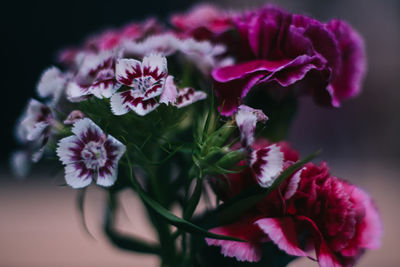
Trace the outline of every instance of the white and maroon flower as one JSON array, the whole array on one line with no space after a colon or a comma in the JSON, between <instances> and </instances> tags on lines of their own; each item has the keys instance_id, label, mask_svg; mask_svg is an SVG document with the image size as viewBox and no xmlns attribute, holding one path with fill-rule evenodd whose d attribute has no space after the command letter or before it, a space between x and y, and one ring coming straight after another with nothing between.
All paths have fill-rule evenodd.
<instances>
[{"instance_id":1,"label":"white and maroon flower","mask_svg":"<svg viewBox=\"0 0 400 267\"><path fill-rule=\"evenodd\" d=\"M42 74L37 85L37 92L40 97L45 98L50 98L52 103L57 103L64 90L68 80L68 76L61 72L58 68L53 66L45 70Z\"/></svg>"},{"instance_id":2,"label":"white and maroon flower","mask_svg":"<svg viewBox=\"0 0 400 267\"><path fill-rule=\"evenodd\" d=\"M268 146L257 149L252 152L250 158L250 166L257 181L260 186L265 187L270 187L283 170L284 168L284 155L279 146L273 144Z\"/></svg>"},{"instance_id":3,"label":"white and maroon flower","mask_svg":"<svg viewBox=\"0 0 400 267\"><path fill-rule=\"evenodd\" d=\"M159 106L159 104L156 98L162 94L167 74L167 65L166 58L158 54L154 54L144 57L142 62L134 59L121 59L116 62L116 80L120 83L132 89L114 94L111 98L111 109L115 115L121 115L125 114L131 109L139 115L144 116Z\"/></svg>"},{"instance_id":4,"label":"white and maroon flower","mask_svg":"<svg viewBox=\"0 0 400 267\"><path fill-rule=\"evenodd\" d=\"M117 56L111 52L102 52L98 54L92 53L87 53L85 54L78 72L73 81L70 82L67 87L67 94L69 101L76 102L86 99L89 95L93 95L98 98L109 98L119 89L120 85L115 78L115 61Z\"/></svg>"},{"instance_id":5,"label":"white and maroon flower","mask_svg":"<svg viewBox=\"0 0 400 267\"><path fill-rule=\"evenodd\" d=\"M37 162L41 157L43 153L45 147L50 137L51 129L55 121L50 107L36 100L32 99L29 102L26 110L17 126L16 133L18 140L22 143L28 146L30 153L32 161Z\"/></svg>"},{"instance_id":6,"label":"white and maroon flower","mask_svg":"<svg viewBox=\"0 0 400 267\"><path fill-rule=\"evenodd\" d=\"M87 186L95 179L97 184L105 187L112 186L115 182L117 178L117 174L118 162L125 152L126 148L122 143L110 135L106 136L102 130L93 122L87 117L76 122L71 130L75 135L61 139L56 150L57 154L62 162L65 166L66 180L67 184L74 188L81 188Z\"/></svg>"},{"instance_id":7,"label":"white and maroon flower","mask_svg":"<svg viewBox=\"0 0 400 267\"><path fill-rule=\"evenodd\" d=\"M198 101L205 99L207 95L204 91L197 91L190 87L186 87L178 90L173 80L175 78L172 76L168 76L166 79L165 86L164 90L160 97L160 102L168 105L170 104L178 108L182 108L187 106Z\"/></svg>"},{"instance_id":8,"label":"white and maroon flower","mask_svg":"<svg viewBox=\"0 0 400 267\"><path fill-rule=\"evenodd\" d=\"M254 135L256 127L257 122L265 123L269 118L260 110L251 108L245 105L240 105L235 117L236 123L239 129L241 142L243 147L249 147L253 144L254 140Z\"/></svg>"}]
</instances>

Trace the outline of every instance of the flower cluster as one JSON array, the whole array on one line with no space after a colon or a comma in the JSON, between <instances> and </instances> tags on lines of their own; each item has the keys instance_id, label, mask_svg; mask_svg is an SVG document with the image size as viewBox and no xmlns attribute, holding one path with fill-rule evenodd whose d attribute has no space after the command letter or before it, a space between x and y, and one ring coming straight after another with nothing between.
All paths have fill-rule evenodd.
<instances>
[{"instance_id":1,"label":"flower cluster","mask_svg":"<svg viewBox=\"0 0 400 267\"><path fill-rule=\"evenodd\" d=\"M26 174L31 162L36 162L46 153L54 153L65 168L65 183L75 189L87 187L93 182L108 191L109 198L104 225L105 234L117 247L160 256L162 266L198 266L202 263L201 254L210 246L219 246L223 255L242 261L254 262L262 260L264 243L273 244L288 255L313 258L312 250L320 266L352 266L365 250L378 248L382 231L382 223L371 197L360 188L331 175L326 163L316 165L307 158L301 160L298 153L284 139L286 132L276 126L276 118L288 125L291 120L276 115L280 110L273 110L282 100L296 98L304 94L312 95L317 103L338 107L343 100L356 96L360 91L366 63L363 42L359 34L341 19L324 23L303 15L291 14L271 5L247 12L223 11L211 5L199 5L186 13L171 15L169 28L154 18L141 23L132 23L120 29L110 29L90 37L80 46L67 48L59 54L59 66L45 69L37 85L37 94L42 102L31 99L17 126L16 135L23 148L14 154L12 162L19 174ZM159 237L159 244L151 244L119 234L113 223L118 204L117 196L125 188L138 194ZM206 181L220 201L215 205L209 204L210 213L195 214ZM182 212L181 218L169 210L178 206ZM256 106L252 101L250 90L258 101ZM179 229L171 234L170 224ZM272 132L281 133L268 140Z\"/></svg>"}]
</instances>

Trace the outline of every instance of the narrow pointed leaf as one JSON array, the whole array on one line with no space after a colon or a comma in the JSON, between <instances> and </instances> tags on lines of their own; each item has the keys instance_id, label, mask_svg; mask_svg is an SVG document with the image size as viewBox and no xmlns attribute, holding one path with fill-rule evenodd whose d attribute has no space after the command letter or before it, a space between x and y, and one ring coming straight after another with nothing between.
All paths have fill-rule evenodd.
<instances>
[{"instance_id":1,"label":"narrow pointed leaf","mask_svg":"<svg viewBox=\"0 0 400 267\"><path fill-rule=\"evenodd\" d=\"M212 233L192 223L173 214L153 199L144 191L139 183L133 175L130 160L128 155L126 156L129 168L130 174L129 172L131 183L135 190L143 201L163 218L171 224L177 227L177 228L193 234L198 234L203 236L212 238L217 239L229 240L247 242L244 240L228 236L225 236Z\"/></svg>"}]
</instances>

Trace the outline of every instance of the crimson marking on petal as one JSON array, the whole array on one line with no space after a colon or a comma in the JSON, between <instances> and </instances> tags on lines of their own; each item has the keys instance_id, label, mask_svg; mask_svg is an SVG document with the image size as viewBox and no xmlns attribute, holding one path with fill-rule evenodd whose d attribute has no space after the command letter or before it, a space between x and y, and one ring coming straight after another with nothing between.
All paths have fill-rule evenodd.
<instances>
[{"instance_id":1,"label":"crimson marking on petal","mask_svg":"<svg viewBox=\"0 0 400 267\"><path fill-rule=\"evenodd\" d=\"M177 104L178 106L182 104L185 100L188 101L189 101L191 97L195 94L195 90L193 88L189 88L185 91L180 91L177 98Z\"/></svg>"},{"instance_id":2,"label":"crimson marking on petal","mask_svg":"<svg viewBox=\"0 0 400 267\"><path fill-rule=\"evenodd\" d=\"M145 92L144 97L146 99L157 96L158 95L162 93L163 84L161 83L157 83L159 84L156 84L149 89Z\"/></svg>"}]
</instances>

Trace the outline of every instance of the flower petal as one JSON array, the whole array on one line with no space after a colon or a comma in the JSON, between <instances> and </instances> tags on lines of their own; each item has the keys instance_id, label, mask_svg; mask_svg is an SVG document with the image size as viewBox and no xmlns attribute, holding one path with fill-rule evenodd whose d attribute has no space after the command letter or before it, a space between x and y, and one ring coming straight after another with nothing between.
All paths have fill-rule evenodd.
<instances>
[{"instance_id":1,"label":"flower petal","mask_svg":"<svg viewBox=\"0 0 400 267\"><path fill-rule=\"evenodd\" d=\"M164 90L160 97L160 103L163 103L167 105L172 104L170 105L175 105L176 100L178 93L178 92L177 88L174 82L174 77L169 75L166 79L165 83Z\"/></svg>"},{"instance_id":2,"label":"flower petal","mask_svg":"<svg viewBox=\"0 0 400 267\"><path fill-rule=\"evenodd\" d=\"M264 218L256 221L255 224L259 226L262 231L269 236L269 237L280 249L284 251L290 255L299 256L308 256L308 254L301 249L298 242L295 227L293 220L289 216L284 218Z\"/></svg>"},{"instance_id":3,"label":"flower petal","mask_svg":"<svg viewBox=\"0 0 400 267\"><path fill-rule=\"evenodd\" d=\"M83 118L75 123L73 126L72 131L83 143L87 143L91 141L99 141L103 139L105 139L103 131L94 122L88 118Z\"/></svg>"},{"instance_id":4,"label":"flower petal","mask_svg":"<svg viewBox=\"0 0 400 267\"><path fill-rule=\"evenodd\" d=\"M201 91L197 91L192 88L187 87L179 90L176 102L176 106L179 108L181 108L187 106L200 100L206 99L207 95L206 93Z\"/></svg>"},{"instance_id":5,"label":"flower petal","mask_svg":"<svg viewBox=\"0 0 400 267\"><path fill-rule=\"evenodd\" d=\"M115 75L118 82L131 87L135 87L136 84L134 79L141 78L143 74L142 69L142 65L140 61L133 59L119 59L116 64L116 71Z\"/></svg>"},{"instance_id":6,"label":"flower petal","mask_svg":"<svg viewBox=\"0 0 400 267\"><path fill-rule=\"evenodd\" d=\"M117 81L113 78L109 78L111 79L100 80L93 82L89 88L90 93L97 97L97 98L101 98L106 97L104 98L109 98L120 88L121 84L117 83Z\"/></svg>"},{"instance_id":7,"label":"flower petal","mask_svg":"<svg viewBox=\"0 0 400 267\"><path fill-rule=\"evenodd\" d=\"M57 155L61 161L64 165L72 164L76 162L78 162L82 160L80 154L83 148L83 144L79 139L77 136L69 136L64 138L59 141L58 146L56 150Z\"/></svg>"},{"instance_id":8,"label":"flower petal","mask_svg":"<svg viewBox=\"0 0 400 267\"><path fill-rule=\"evenodd\" d=\"M86 167L84 163L82 162L77 162L79 163L70 164L65 167L65 179L67 184L76 189L77 188L82 188L88 186L92 181L94 174L94 170L88 169Z\"/></svg>"},{"instance_id":9,"label":"flower petal","mask_svg":"<svg viewBox=\"0 0 400 267\"><path fill-rule=\"evenodd\" d=\"M260 186L264 187L268 187L272 185L275 180L279 175L283 169L283 154L280 150L279 146L274 144L267 147L255 150L251 154L250 165L254 174L255 174L257 180Z\"/></svg>"},{"instance_id":10,"label":"flower petal","mask_svg":"<svg viewBox=\"0 0 400 267\"><path fill-rule=\"evenodd\" d=\"M79 102L86 99L89 94L90 94L90 90L89 86L85 86L81 85L76 82L69 82L66 89L66 92L68 100L72 102Z\"/></svg>"},{"instance_id":11,"label":"flower petal","mask_svg":"<svg viewBox=\"0 0 400 267\"><path fill-rule=\"evenodd\" d=\"M257 226L249 222L239 222L229 225L223 226L211 229L209 231L217 234L238 237L250 242L241 242L226 240L221 240L209 238L206 238L206 241L209 246L221 246L221 252L224 256L231 257L235 257L239 261L257 262L261 259L262 253L261 245L258 239L259 239L262 234Z\"/></svg>"},{"instance_id":12,"label":"flower petal","mask_svg":"<svg viewBox=\"0 0 400 267\"><path fill-rule=\"evenodd\" d=\"M256 128L256 124L259 120L264 123L269 119L262 111L263 110L254 109L244 105L238 107L238 111L235 117L236 123L239 129L241 137L241 142L244 147L250 147L254 141L254 133Z\"/></svg>"},{"instance_id":13,"label":"flower petal","mask_svg":"<svg viewBox=\"0 0 400 267\"><path fill-rule=\"evenodd\" d=\"M332 83L333 92L331 92L332 101L337 102L358 95L361 90L361 84L366 72L366 60L364 43L362 38L359 33L354 30L350 25L340 20L332 20L326 25L334 34L337 40L342 59L342 64L340 70Z\"/></svg>"},{"instance_id":14,"label":"flower petal","mask_svg":"<svg viewBox=\"0 0 400 267\"><path fill-rule=\"evenodd\" d=\"M143 58L143 77L150 76L156 81L158 81L163 78L166 78L167 74L167 61L165 57L159 54L152 54Z\"/></svg>"},{"instance_id":15,"label":"flower petal","mask_svg":"<svg viewBox=\"0 0 400 267\"><path fill-rule=\"evenodd\" d=\"M132 90L128 90L120 93L115 94L111 99L111 106L112 110L115 115L121 115L127 113L131 109L139 115L143 116L147 114L152 111L160 105L158 104L154 98L147 100L143 100L143 94L141 94Z\"/></svg>"},{"instance_id":16,"label":"flower petal","mask_svg":"<svg viewBox=\"0 0 400 267\"><path fill-rule=\"evenodd\" d=\"M306 169L306 167L304 167L299 170L295 172L289 180L288 185L285 192L284 197L285 200L290 199L296 192L300 182L301 176L302 171Z\"/></svg>"},{"instance_id":17,"label":"flower petal","mask_svg":"<svg viewBox=\"0 0 400 267\"><path fill-rule=\"evenodd\" d=\"M112 96L110 100L111 109L114 115L123 115L129 112L130 109L127 104L127 100L130 98L130 94L132 94L131 90L127 91L126 91L119 93L117 93Z\"/></svg>"},{"instance_id":18,"label":"flower petal","mask_svg":"<svg viewBox=\"0 0 400 267\"><path fill-rule=\"evenodd\" d=\"M41 77L37 85L37 91L39 96L43 98L50 97L54 100L52 101L57 101L59 98L64 88L66 83L66 79L62 73L58 68L53 66L47 69L43 72Z\"/></svg>"},{"instance_id":19,"label":"flower petal","mask_svg":"<svg viewBox=\"0 0 400 267\"><path fill-rule=\"evenodd\" d=\"M107 154L107 160L105 165L98 170L97 183L99 185L106 187L110 186L114 184L117 178L118 162L126 150L126 147L119 141L112 136L108 136L104 144L105 149Z\"/></svg>"}]
</instances>

